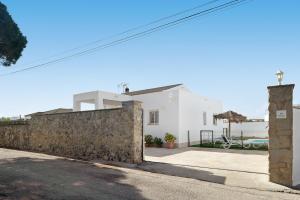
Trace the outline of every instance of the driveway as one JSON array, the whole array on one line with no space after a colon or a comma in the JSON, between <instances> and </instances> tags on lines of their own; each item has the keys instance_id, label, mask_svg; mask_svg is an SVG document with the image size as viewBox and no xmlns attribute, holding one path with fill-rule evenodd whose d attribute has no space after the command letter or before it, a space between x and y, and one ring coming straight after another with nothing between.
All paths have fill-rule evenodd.
<instances>
[{"instance_id":1,"label":"driveway","mask_svg":"<svg viewBox=\"0 0 300 200\"><path fill-rule=\"evenodd\" d=\"M193 148L170 149L160 148L146 148L145 153L145 159L147 162L142 167L144 170L191 178L213 182L233 186L271 190L287 190L288 188L269 182L268 167L268 151L229 150L219 149Z\"/></svg>"},{"instance_id":2,"label":"driveway","mask_svg":"<svg viewBox=\"0 0 300 200\"><path fill-rule=\"evenodd\" d=\"M261 191L251 189L239 188L205 182L193 179L178 177L141 171L136 169L130 169L105 165L94 162L90 163L72 160L64 158L34 153L4 149L0 149L0 200L87 200L112 199L116 200L121 199L169 199L180 200L191 199L216 200L220 199L227 200L235 199L252 200L256 199L267 200L275 199L278 200L284 199L289 200L294 200L299 199L299 195L283 193Z\"/></svg>"}]
</instances>

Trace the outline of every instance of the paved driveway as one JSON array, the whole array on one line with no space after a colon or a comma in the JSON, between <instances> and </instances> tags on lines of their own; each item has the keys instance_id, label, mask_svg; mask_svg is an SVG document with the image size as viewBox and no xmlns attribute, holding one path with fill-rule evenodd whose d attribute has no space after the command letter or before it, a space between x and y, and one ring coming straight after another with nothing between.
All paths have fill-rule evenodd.
<instances>
[{"instance_id":1,"label":"paved driveway","mask_svg":"<svg viewBox=\"0 0 300 200\"><path fill-rule=\"evenodd\" d=\"M143 168L148 171L159 172L171 175L175 175L209 181L227 185L251 188L257 188L269 190L284 190L288 188L275 184L269 182L268 167L268 151L256 151L234 150L213 149L197 148L168 149L162 148L146 148L145 153L145 160L152 161L143 165Z\"/></svg>"},{"instance_id":2,"label":"paved driveway","mask_svg":"<svg viewBox=\"0 0 300 200\"><path fill-rule=\"evenodd\" d=\"M259 173L268 174L268 151L252 151L230 150L217 149L199 148L193 148L171 149L173 150L162 148L146 148L146 160L173 164L177 164L195 167L209 168L214 169L235 171L239 171L251 173Z\"/></svg>"}]
</instances>

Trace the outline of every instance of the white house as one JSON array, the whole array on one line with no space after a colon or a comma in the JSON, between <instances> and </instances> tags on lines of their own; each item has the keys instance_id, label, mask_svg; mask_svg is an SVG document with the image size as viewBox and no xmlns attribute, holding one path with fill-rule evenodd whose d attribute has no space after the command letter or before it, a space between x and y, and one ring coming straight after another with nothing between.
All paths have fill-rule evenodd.
<instances>
[{"instance_id":1,"label":"white house","mask_svg":"<svg viewBox=\"0 0 300 200\"><path fill-rule=\"evenodd\" d=\"M159 137L163 139L166 132L170 132L177 138L176 143L180 148L188 145L188 130L190 144L199 144L200 134L200 130L212 130L221 132L223 127L223 122L214 120L213 114L223 113L223 106L221 102L197 95L188 90L184 85L180 84L149 89L130 92L128 88L126 92L122 94L113 93L101 91L96 91L78 94L75 94L73 98L73 111L81 111L81 103L91 103L95 105L95 109L107 109L120 107L122 101L136 100L141 101L144 112L144 134L150 134L154 137Z\"/></svg>"}]
</instances>

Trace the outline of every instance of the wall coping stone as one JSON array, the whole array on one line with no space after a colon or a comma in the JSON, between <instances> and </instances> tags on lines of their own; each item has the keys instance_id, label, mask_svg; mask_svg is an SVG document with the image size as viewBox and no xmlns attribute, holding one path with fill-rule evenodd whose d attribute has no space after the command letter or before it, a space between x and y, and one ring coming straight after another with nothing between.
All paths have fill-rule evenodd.
<instances>
[{"instance_id":1,"label":"wall coping stone","mask_svg":"<svg viewBox=\"0 0 300 200\"><path fill-rule=\"evenodd\" d=\"M269 89L278 88L293 87L294 89L295 85L295 84L288 84L284 85L280 85L270 86L266 87Z\"/></svg>"},{"instance_id":2,"label":"wall coping stone","mask_svg":"<svg viewBox=\"0 0 300 200\"><path fill-rule=\"evenodd\" d=\"M101 111L105 112L115 110L119 110L124 108L124 105L132 103L133 104L139 104L143 102L139 101L133 100L135 101L123 101L122 103L122 107L117 108L103 109L88 110L82 111L74 111L70 112L58 113L50 113L46 114L40 113L42 114L36 114L33 116L32 117L38 116L42 116L57 115L69 114L76 113L81 113L85 112L86 113L90 112Z\"/></svg>"}]
</instances>

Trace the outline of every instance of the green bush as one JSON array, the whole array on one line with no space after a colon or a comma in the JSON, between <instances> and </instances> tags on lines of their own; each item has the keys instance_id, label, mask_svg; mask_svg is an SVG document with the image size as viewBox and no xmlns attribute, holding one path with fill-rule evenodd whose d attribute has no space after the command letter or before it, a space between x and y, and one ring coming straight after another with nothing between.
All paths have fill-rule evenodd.
<instances>
[{"instance_id":1,"label":"green bush","mask_svg":"<svg viewBox=\"0 0 300 200\"><path fill-rule=\"evenodd\" d=\"M161 138L155 137L154 140L154 144L157 146L161 147L163 143L163 140Z\"/></svg>"},{"instance_id":2,"label":"green bush","mask_svg":"<svg viewBox=\"0 0 300 200\"><path fill-rule=\"evenodd\" d=\"M153 139L152 135L145 135L145 141L147 145L149 145L153 144Z\"/></svg>"},{"instance_id":3,"label":"green bush","mask_svg":"<svg viewBox=\"0 0 300 200\"><path fill-rule=\"evenodd\" d=\"M8 122L12 120L8 117L2 117L0 120L1 121L3 121Z\"/></svg>"},{"instance_id":4,"label":"green bush","mask_svg":"<svg viewBox=\"0 0 300 200\"><path fill-rule=\"evenodd\" d=\"M164 139L167 143L174 143L176 141L176 137L170 133L166 133Z\"/></svg>"},{"instance_id":5,"label":"green bush","mask_svg":"<svg viewBox=\"0 0 300 200\"><path fill-rule=\"evenodd\" d=\"M215 144L218 145L219 145L224 143L221 141L216 141Z\"/></svg>"}]
</instances>

